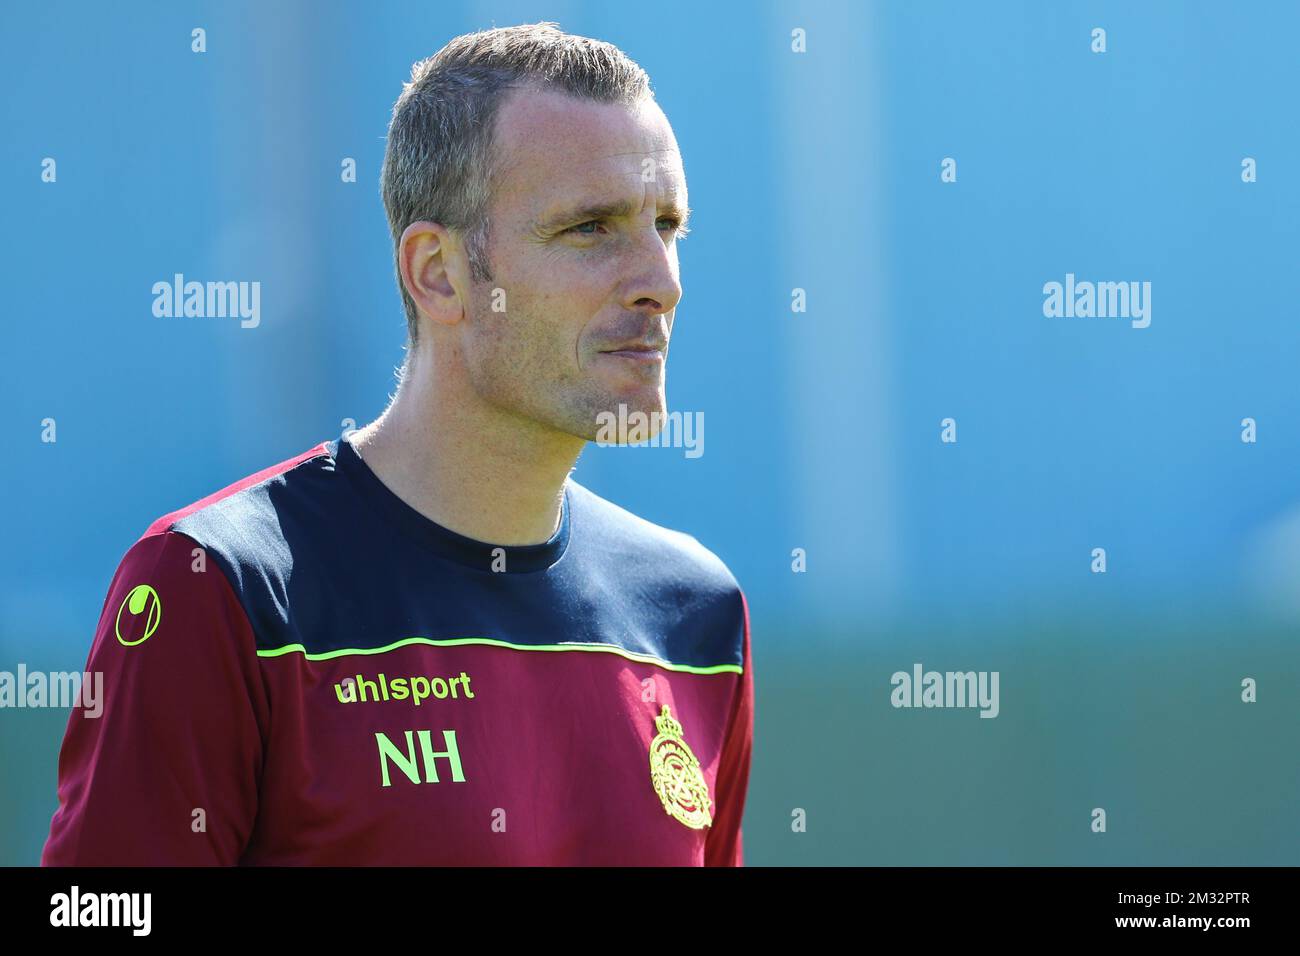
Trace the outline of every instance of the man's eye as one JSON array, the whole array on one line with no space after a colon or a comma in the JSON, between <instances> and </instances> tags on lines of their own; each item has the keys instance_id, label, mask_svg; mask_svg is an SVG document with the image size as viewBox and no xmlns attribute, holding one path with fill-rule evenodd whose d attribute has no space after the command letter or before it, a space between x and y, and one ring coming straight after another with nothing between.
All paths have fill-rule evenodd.
<instances>
[{"instance_id":1,"label":"man's eye","mask_svg":"<svg viewBox=\"0 0 1300 956\"><path fill-rule=\"evenodd\" d=\"M656 228L660 231L668 230L674 232L677 238L684 238L688 231L678 218L670 217L660 217L656 222ZM604 220L592 220L569 227L563 232L586 236L593 236L599 234L597 230L604 227Z\"/></svg>"}]
</instances>

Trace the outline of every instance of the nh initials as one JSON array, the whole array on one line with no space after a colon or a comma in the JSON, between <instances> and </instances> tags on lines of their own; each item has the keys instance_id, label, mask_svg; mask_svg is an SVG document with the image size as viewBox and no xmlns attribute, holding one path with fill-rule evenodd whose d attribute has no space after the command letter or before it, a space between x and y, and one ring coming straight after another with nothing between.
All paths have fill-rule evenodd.
<instances>
[{"instance_id":1,"label":"nh initials","mask_svg":"<svg viewBox=\"0 0 1300 956\"><path fill-rule=\"evenodd\" d=\"M443 730L445 751L433 752L431 741L431 732L425 729L415 732L408 730L405 734L406 750L401 750L382 732L375 733L381 764L382 787L391 787L389 765L391 760L412 783L418 784L422 783L416 761L415 738L418 738L424 773L424 783L439 783L436 760L440 758L449 760L452 782L465 782L454 730Z\"/></svg>"}]
</instances>

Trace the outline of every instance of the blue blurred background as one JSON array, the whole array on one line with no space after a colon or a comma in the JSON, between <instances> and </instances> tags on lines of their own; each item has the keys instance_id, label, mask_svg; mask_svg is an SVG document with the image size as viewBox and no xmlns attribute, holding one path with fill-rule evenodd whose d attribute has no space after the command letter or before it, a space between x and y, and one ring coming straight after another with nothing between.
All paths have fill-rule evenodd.
<instances>
[{"instance_id":1,"label":"blue blurred background","mask_svg":"<svg viewBox=\"0 0 1300 956\"><path fill-rule=\"evenodd\" d=\"M757 693L756 745L745 831L749 864L1300 864L1300 585L1300 408L1297 303L1300 10L1294 3L659 3L650 8L593 2L391 3L9 4L0 18L0 222L4 231L3 413L10 439L0 577L0 669L80 670L116 561L154 518L379 414L392 390L405 332L378 183L388 114L411 65L462 32L541 19L617 44L646 68L683 150L694 213L669 371L669 406L705 415L703 457L670 448L587 449L575 477L649 520L691 532L729 563L751 600ZM0 710L0 864L36 863L55 807L56 760L67 710ZM918 662L931 669L999 671L1002 712L893 709L889 676ZM154 318L152 284L173 277L262 282L262 321ZM1043 283L1088 279L1151 282L1151 323L1043 316ZM1243 678L1258 681L1258 702L1240 701ZM940 442L942 419L957 421L957 443ZM1090 831L1094 807L1107 810L1107 833ZM1258 182L1242 182L1242 158L1257 160ZM207 52L191 52L192 28L206 29ZM1093 548L1106 548L1107 572L1092 573ZM57 443L40 441L44 418L57 421ZM957 182L941 182L941 161L956 159ZM1245 417L1257 420L1258 441L1240 440ZM807 312L791 311L792 289L806 290ZM57 161L57 182L41 181L44 158ZM1092 52L1095 27L1106 29L1106 53ZM341 180L343 159L355 159L357 182ZM806 572L792 571L794 548L806 549Z\"/></svg>"}]
</instances>

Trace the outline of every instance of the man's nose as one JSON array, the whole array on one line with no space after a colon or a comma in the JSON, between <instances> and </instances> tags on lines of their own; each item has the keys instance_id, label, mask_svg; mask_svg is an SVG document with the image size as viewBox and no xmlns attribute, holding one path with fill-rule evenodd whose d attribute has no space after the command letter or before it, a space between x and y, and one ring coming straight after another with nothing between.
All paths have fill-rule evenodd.
<instances>
[{"instance_id":1,"label":"man's nose","mask_svg":"<svg viewBox=\"0 0 1300 956\"><path fill-rule=\"evenodd\" d=\"M632 277L626 285L622 303L627 309L653 315L668 313L675 309L682 296L676 257L673 247L656 227L658 221L651 221L648 227L638 228L629 261Z\"/></svg>"}]
</instances>

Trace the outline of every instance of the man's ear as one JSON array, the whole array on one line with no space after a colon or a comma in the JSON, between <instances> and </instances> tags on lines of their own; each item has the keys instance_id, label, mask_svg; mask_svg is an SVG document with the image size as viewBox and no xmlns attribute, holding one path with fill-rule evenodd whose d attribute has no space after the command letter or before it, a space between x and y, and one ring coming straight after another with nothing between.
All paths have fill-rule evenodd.
<instances>
[{"instance_id":1,"label":"man's ear","mask_svg":"<svg viewBox=\"0 0 1300 956\"><path fill-rule=\"evenodd\" d=\"M464 317L465 294L468 290L468 259L458 236L441 224L427 221L416 221L407 226L400 239L398 261L404 287L422 313L435 323L452 326Z\"/></svg>"}]
</instances>

